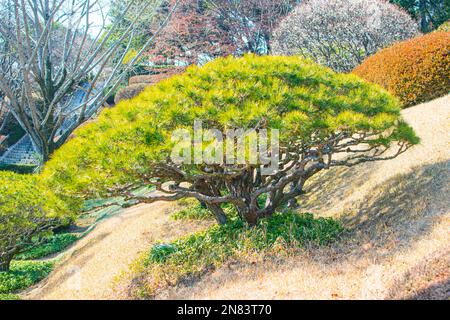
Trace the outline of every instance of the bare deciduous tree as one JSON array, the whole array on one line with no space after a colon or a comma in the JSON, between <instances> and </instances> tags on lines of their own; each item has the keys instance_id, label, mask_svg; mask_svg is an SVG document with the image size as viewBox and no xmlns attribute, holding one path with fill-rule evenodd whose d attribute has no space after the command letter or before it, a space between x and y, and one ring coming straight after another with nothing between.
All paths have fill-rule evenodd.
<instances>
[{"instance_id":1,"label":"bare deciduous tree","mask_svg":"<svg viewBox=\"0 0 450 320\"><path fill-rule=\"evenodd\" d=\"M178 65L203 64L217 57L231 55L240 55L244 53L268 54L270 50L270 37L273 30L280 20L291 11L300 0L180 0L177 11L168 25L164 33L148 51L149 58L156 64L173 64ZM166 0L166 4L171 2Z\"/></svg>"},{"instance_id":2,"label":"bare deciduous tree","mask_svg":"<svg viewBox=\"0 0 450 320\"><path fill-rule=\"evenodd\" d=\"M147 39L130 59L128 54L134 40L141 32L138 21L144 12L155 12L162 0L138 1L128 0L118 18L110 21L107 10L109 6L100 0L0 0L0 91L4 94L7 107L35 144L42 156L42 161L46 161L51 153L63 143L73 130L95 113L123 80L127 72L139 58L170 18L178 2L176 1L153 35ZM130 16L130 11L134 19L125 23L120 22L121 17ZM120 27L120 37L113 38Z\"/></svg>"},{"instance_id":3,"label":"bare deciduous tree","mask_svg":"<svg viewBox=\"0 0 450 320\"><path fill-rule=\"evenodd\" d=\"M272 53L280 55L301 55L312 59L316 62L330 67L339 72L349 72L367 57L397 41L405 40L419 34L418 26L409 15L398 7L383 0L309 0L302 3L287 17L283 20L275 31L272 40Z\"/></svg>"},{"instance_id":4,"label":"bare deciduous tree","mask_svg":"<svg viewBox=\"0 0 450 320\"><path fill-rule=\"evenodd\" d=\"M1 134L6 124L7 115L7 111L3 98L2 94L0 92L0 154L5 148L4 144L5 142L5 137Z\"/></svg>"},{"instance_id":5,"label":"bare deciduous tree","mask_svg":"<svg viewBox=\"0 0 450 320\"><path fill-rule=\"evenodd\" d=\"M218 18L219 22L228 32L233 39L238 49L244 53L249 52L259 54L266 54L270 52L270 37L274 28L278 25L280 19L288 14L301 0L206 0L207 3Z\"/></svg>"}]
</instances>

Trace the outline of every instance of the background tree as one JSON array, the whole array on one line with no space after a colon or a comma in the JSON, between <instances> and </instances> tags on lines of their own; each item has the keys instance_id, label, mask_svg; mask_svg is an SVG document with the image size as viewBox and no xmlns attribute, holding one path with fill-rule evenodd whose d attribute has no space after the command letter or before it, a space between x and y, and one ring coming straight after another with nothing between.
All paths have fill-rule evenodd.
<instances>
[{"instance_id":1,"label":"background tree","mask_svg":"<svg viewBox=\"0 0 450 320\"><path fill-rule=\"evenodd\" d=\"M45 161L56 148L63 144L72 131L97 111L125 77L127 71L139 58L153 40L158 31L143 44L132 59L124 66L122 62L135 40L140 34L137 14L132 21L121 24L119 19L115 19L110 26L106 27L108 20L107 6L100 0L32 0L28 1L14 0L1 0L0 31L0 89L7 99L7 107L24 130L29 135ZM143 2L139 7L139 13L151 12L160 5L160 0ZM119 17L126 17L130 10L136 11L135 1L128 1ZM175 9L175 4L159 26L159 31L171 16L171 12ZM117 29L121 29L120 38L110 42Z\"/></svg>"},{"instance_id":2,"label":"background tree","mask_svg":"<svg viewBox=\"0 0 450 320\"><path fill-rule=\"evenodd\" d=\"M230 37L234 42L239 52L243 53L268 54L270 51L270 37L274 28L278 25L279 21L291 11L301 0L206 0L212 11L218 18L218 24L228 31Z\"/></svg>"},{"instance_id":3,"label":"background tree","mask_svg":"<svg viewBox=\"0 0 450 320\"><path fill-rule=\"evenodd\" d=\"M3 98L0 92L0 155L6 148L6 142L7 136L2 134L7 123L8 111L3 101Z\"/></svg>"},{"instance_id":4,"label":"background tree","mask_svg":"<svg viewBox=\"0 0 450 320\"><path fill-rule=\"evenodd\" d=\"M366 58L381 49L397 41L408 39L419 34L417 25L407 13L401 10L396 6L381 0L357 0L353 1L341 0L309 0L301 4L287 17L283 20L274 32L272 42L272 53L280 55L294 55L298 54L312 59L318 63L325 65L341 72L349 72Z\"/></svg>"},{"instance_id":5,"label":"background tree","mask_svg":"<svg viewBox=\"0 0 450 320\"><path fill-rule=\"evenodd\" d=\"M397 4L402 7L406 10L419 22L421 31L424 32L428 32L437 28L446 21L450 19L450 0L390 0L390 2Z\"/></svg>"},{"instance_id":6,"label":"background tree","mask_svg":"<svg viewBox=\"0 0 450 320\"><path fill-rule=\"evenodd\" d=\"M146 1L142 0L115 0L110 1L108 14L109 18L109 22L106 26L106 30L110 30L115 26L114 30L108 41L110 45L121 38L122 34L127 30L130 25L134 24L136 29L138 32L132 41L131 46L134 50L138 50L145 44L147 39L153 36L152 32L157 30L159 26L164 20L169 13L172 6L165 8L167 10L162 10L165 3L163 0L156 2L151 6L151 10L146 10L142 11L143 6ZM121 41L123 47L127 47L127 42L126 39ZM139 19L137 21L133 22L138 15ZM151 29L155 25L157 25L155 30ZM173 5L176 1L172 1ZM128 5L131 7L127 9Z\"/></svg>"},{"instance_id":7,"label":"background tree","mask_svg":"<svg viewBox=\"0 0 450 320\"><path fill-rule=\"evenodd\" d=\"M6 116L7 116L8 111L6 108L6 106L3 100L4 98L0 91L0 132L1 132L6 121L5 120Z\"/></svg>"},{"instance_id":8,"label":"background tree","mask_svg":"<svg viewBox=\"0 0 450 320\"><path fill-rule=\"evenodd\" d=\"M182 0L167 27L149 51L148 55L152 61L158 64L176 64L181 65L202 64L217 57L229 55L241 55L245 53L268 54L270 50L270 37L273 30L282 17L289 13L299 1L290 0ZM160 11L164 15L164 10Z\"/></svg>"},{"instance_id":9,"label":"background tree","mask_svg":"<svg viewBox=\"0 0 450 320\"><path fill-rule=\"evenodd\" d=\"M158 41L153 44L147 54L151 61L157 64L176 64L180 65L197 64L201 64L220 56L231 54L234 50L234 45L229 36L228 32L218 25L217 17L213 13L208 7L206 1L202 0L181 0L173 17L162 34L158 37ZM166 14L163 9L161 11L162 16Z\"/></svg>"},{"instance_id":10,"label":"background tree","mask_svg":"<svg viewBox=\"0 0 450 320\"><path fill-rule=\"evenodd\" d=\"M337 166L353 166L364 162L390 159L404 152L418 140L413 131L400 117L400 107L398 101L381 88L361 80L357 76L339 74L298 57L282 57L246 55L242 58L220 58L201 67L190 67L183 75L174 77L149 88L136 98L119 103L114 109L105 109L97 120L84 126L75 132L77 136L56 152L42 172L42 178L55 193L77 198L84 198L119 195L137 202L149 203L160 200L172 201L187 197L195 198L204 203L215 215L219 223L225 223L226 216L220 205L227 203L234 206L242 219L253 225L261 218L272 215L280 206L302 194L305 182L320 171ZM192 137L194 120L201 120L205 129L216 129L224 139L243 141L244 134L229 134L230 129L254 130L258 133L273 129L279 129L279 145L260 143L260 149L252 152L247 147L241 154L228 147L225 152L216 138L202 141L208 134ZM172 156L183 145L187 160L192 160L192 138L203 151L200 155L218 155L219 162L204 161L192 162L174 160ZM235 155L262 154L264 149L268 151L266 156L274 158L275 170L265 176L264 170L267 166L263 158L244 157L244 163L222 161L228 151ZM159 192L144 196L133 194L134 189L155 185ZM187 146L173 139L174 130L187 134Z\"/></svg>"},{"instance_id":11,"label":"background tree","mask_svg":"<svg viewBox=\"0 0 450 320\"><path fill-rule=\"evenodd\" d=\"M15 255L19 253L28 246L39 244L39 237L49 233L54 228L70 217L67 208L64 203L42 185L36 175L21 175L5 171L0 171L0 272L9 271L11 261Z\"/></svg>"}]
</instances>

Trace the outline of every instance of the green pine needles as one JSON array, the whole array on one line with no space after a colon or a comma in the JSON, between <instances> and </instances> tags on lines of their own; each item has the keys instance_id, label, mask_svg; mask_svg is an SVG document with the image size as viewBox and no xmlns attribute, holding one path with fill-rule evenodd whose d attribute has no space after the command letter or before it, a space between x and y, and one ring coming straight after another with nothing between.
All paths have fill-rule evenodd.
<instances>
[{"instance_id":1,"label":"green pine needles","mask_svg":"<svg viewBox=\"0 0 450 320\"><path fill-rule=\"evenodd\" d=\"M241 219L254 226L260 219L270 216L283 204L292 203L302 194L304 183L318 172L336 166L352 166L369 161L388 160L404 152L419 141L412 129L401 118L399 101L377 85L370 84L353 75L336 73L329 69L298 57L259 56L247 55L241 58L220 58L201 67L191 66L184 74L172 77L146 89L136 98L120 102L115 108L104 110L98 119L76 130L75 137L55 153L45 167L41 177L57 194L78 199L109 196L120 196L128 200L145 203L161 200L199 199L221 224L227 222L227 215L222 208L223 203L233 206ZM171 138L174 131L182 129L189 134L194 132L194 121L201 121L204 129L215 129L225 137L230 129L240 128L257 132L278 130L279 155L272 149L268 150L269 156L278 155L274 174L262 175L263 163L175 163L170 156L177 142ZM132 191L148 185L155 185L158 192L148 195L136 195ZM205 151L211 143L202 141L201 150ZM264 195L266 202L258 201Z\"/></svg>"}]
</instances>

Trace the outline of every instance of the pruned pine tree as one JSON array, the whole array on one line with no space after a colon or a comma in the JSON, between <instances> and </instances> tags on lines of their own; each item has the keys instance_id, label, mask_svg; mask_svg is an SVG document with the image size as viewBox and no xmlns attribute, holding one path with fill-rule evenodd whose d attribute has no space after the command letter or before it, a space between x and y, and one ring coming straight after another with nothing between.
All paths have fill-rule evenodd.
<instances>
[{"instance_id":1,"label":"pruned pine tree","mask_svg":"<svg viewBox=\"0 0 450 320\"><path fill-rule=\"evenodd\" d=\"M246 55L242 58L220 58L201 67L190 67L183 75L177 76L153 86L134 99L120 102L114 109L104 110L97 120L77 130L76 137L56 152L43 171L42 178L58 194L81 199L110 196L121 196L133 203L148 203L161 200L172 201L190 197L202 201L222 224L228 219L222 206L226 204L234 206L241 219L254 226L261 218L270 216L288 202L302 195L305 183L320 172L336 166L353 166L373 161L393 159L419 141L412 128L401 119L399 101L379 87L366 82L353 75L337 74L329 69L298 57L283 57ZM274 137L278 134L278 143L259 143L258 149L246 148L234 148L236 140L250 141L256 137L229 130L243 130ZM147 186L156 186L158 193L145 194L133 192ZM231 145L219 143L231 137ZM203 131L195 131L200 121Z\"/></svg>"}]
</instances>

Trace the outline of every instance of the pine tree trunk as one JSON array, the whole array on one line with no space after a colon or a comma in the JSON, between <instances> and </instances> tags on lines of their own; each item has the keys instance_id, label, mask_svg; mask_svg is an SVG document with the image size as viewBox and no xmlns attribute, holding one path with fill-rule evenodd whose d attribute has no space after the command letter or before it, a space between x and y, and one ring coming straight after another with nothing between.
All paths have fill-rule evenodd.
<instances>
[{"instance_id":1,"label":"pine tree trunk","mask_svg":"<svg viewBox=\"0 0 450 320\"><path fill-rule=\"evenodd\" d=\"M217 221L220 225L226 224L227 220L227 218L224 212L220 206L221 205L211 204L206 204L207 208L214 214Z\"/></svg>"},{"instance_id":2,"label":"pine tree trunk","mask_svg":"<svg viewBox=\"0 0 450 320\"><path fill-rule=\"evenodd\" d=\"M256 211L248 210L244 215L245 219L250 226L255 226L258 222L258 213Z\"/></svg>"},{"instance_id":3,"label":"pine tree trunk","mask_svg":"<svg viewBox=\"0 0 450 320\"><path fill-rule=\"evenodd\" d=\"M236 207L237 210L241 218L247 222L250 226L255 226L258 222L258 217L259 219L258 212L255 210L253 210L249 207Z\"/></svg>"}]
</instances>

